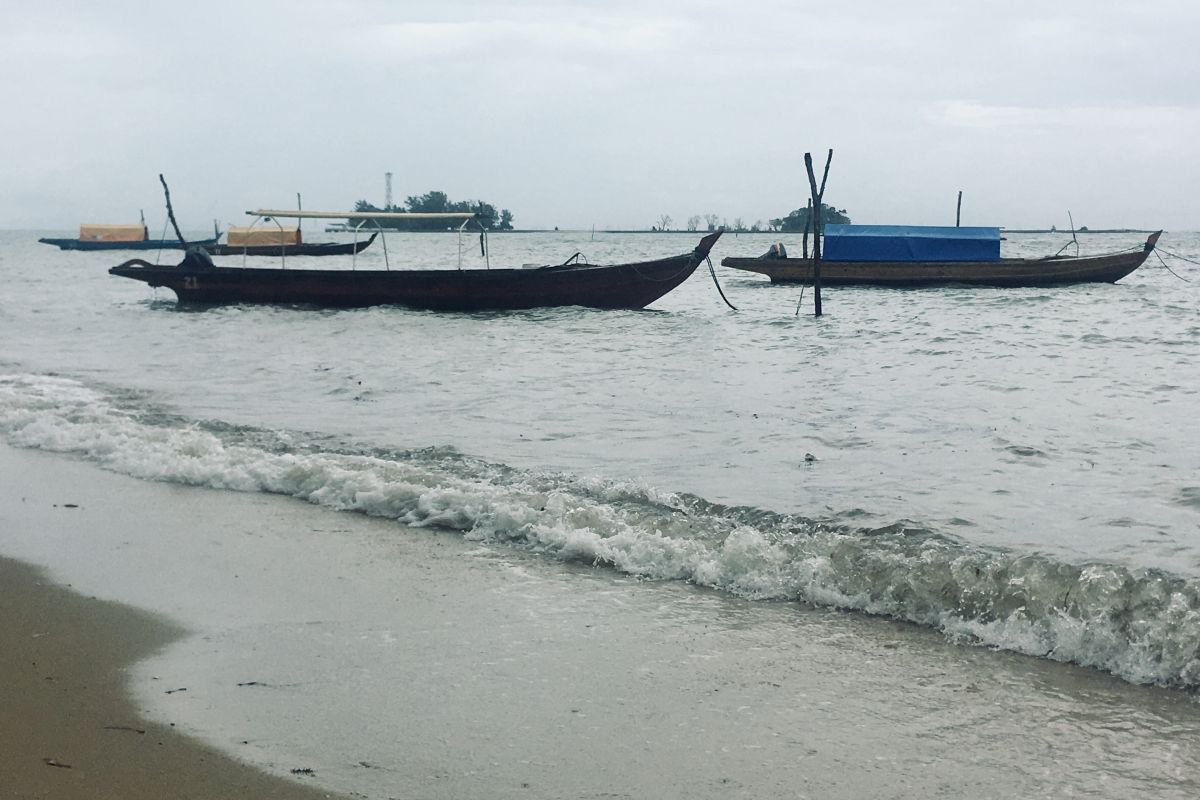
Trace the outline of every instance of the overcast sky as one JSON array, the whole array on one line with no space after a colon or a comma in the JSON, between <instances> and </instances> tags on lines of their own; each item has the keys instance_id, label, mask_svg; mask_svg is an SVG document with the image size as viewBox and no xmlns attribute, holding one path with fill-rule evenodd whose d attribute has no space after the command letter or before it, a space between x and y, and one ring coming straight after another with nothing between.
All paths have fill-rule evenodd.
<instances>
[{"instance_id":1,"label":"overcast sky","mask_svg":"<svg viewBox=\"0 0 1200 800\"><path fill-rule=\"evenodd\" d=\"M0 227L72 230L81 222L131 222L142 208L155 234L165 219L157 174L165 173L184 229L247 223L247 208L294 206L298 192L309 210L345 210L361 199L383 205L386 172L392 172L394 200L434 190L512 210L518 228L647 228L667 214L682 228L690 215L715 214L750 225L802 207L809 193L802 154L835 151L825 199L862 223L953 224L957 191L963 190L963 224L1038 227L1075 225L1200 230L1200 4L1193 0L1083 1L959 0L777 2L686 0L384 2L380 0L161 3L48 1L6 4L0 36Z\"/></svg>"}]
</instances>

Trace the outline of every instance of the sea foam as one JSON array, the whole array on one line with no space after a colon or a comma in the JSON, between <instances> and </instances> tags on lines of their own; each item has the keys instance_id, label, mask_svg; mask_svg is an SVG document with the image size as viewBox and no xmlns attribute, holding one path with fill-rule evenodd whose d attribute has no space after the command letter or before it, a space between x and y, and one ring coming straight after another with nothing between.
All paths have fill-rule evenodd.
<instances>
[{"instance_id":1,"label":"sea foam","mask_svg":"<svg viewBox=\"0 0 1200 800\"><path fill-rule=\"evenodd\" d=\"M455 531L475 540L519 546L551 557L600 565L648 579L681 580L759 600L790 600L859 611L930 626L961 642L989 646L1105 670L1132 682L1187 688L1200 686L1200 585L1166 572L1101 563L1071 564L1041 555L980 547L906 520L882 528L856 528L767 510L721 506L698 497L625 482L522 470L474 459L443 447L394 452L328 445L319 437L187 420L153 407L142 398L60 377L16 374L0 376L0 432L11 444L85 457L108 469L139 478L231 490L289 495L329 508Z\"/></svg>"}]
</instances>

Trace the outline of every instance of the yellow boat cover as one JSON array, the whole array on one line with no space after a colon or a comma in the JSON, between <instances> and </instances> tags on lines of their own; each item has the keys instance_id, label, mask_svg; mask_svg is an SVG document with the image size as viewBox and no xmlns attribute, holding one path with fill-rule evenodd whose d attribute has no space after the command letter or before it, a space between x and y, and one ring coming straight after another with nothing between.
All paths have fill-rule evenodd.
<instances>
[{"instance_id":1,"label":"yellow boat cover","mask_svg":"<svg viewBox=\"0 0 1200 800\"><path fill-rule=\"evenodd\" d=\"M272 225L268 227L240 227L234 226L229 228L227 238L229 246L236 247L294 245L301 244L301 236L299 228L285 228L281 229Z\"/></svg>"},{"instance_id":2,"label":"yellow boat cover","mask_svg":"<svg viewBox=\"0 0 1200 800\"><path fill-rule=\"evenodd\" d=\"M137 224L108 225L104 224L80 224L79 241L108 242L126 242L145 241L148 237L147 230L143 225Z\"/></svg>"}]
</instances>

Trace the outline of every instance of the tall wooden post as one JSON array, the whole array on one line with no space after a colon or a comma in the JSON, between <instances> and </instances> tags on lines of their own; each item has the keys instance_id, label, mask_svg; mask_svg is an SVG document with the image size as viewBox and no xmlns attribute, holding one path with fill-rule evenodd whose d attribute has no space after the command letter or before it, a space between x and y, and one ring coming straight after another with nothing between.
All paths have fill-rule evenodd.
<instances>
[{"instance_id":1,"label":"tall wooden post","mask_svg":"<svg viewBox=\"0 0 1200 800\"><path fill-rule=\"evenodd\" d=\"M812 212L812 202L811 198L807 202L807 214L803 231L802 242L802 258L808 260L808 241L809 233L812 228L813 219Z\"/></svg>"},{"instance_id":2,"label":"tall wooden post","mask_svg":"<svg viewBox=\"0 0 1200 800\"><path fill-rule=\"evenodd\" d=\"M962 193L959 189L956 211L956 223L955 227L960 227L961 215Z\"/></svg>"},{"instance_id":3,"label":"tall wooden post","mask_svg":"<svg viewBox=\"0 0 1200 800\"><path fill-rule=\"evenodd\" d=\"M811 153L805 153L804 159L809 180L813 211L812 215L814 235L813 256L813 277L815 316L822 316L821 281L821 242L823 230L822 223L822 217L823 195L833 155L833 150L829 149L823 175L819 190L816 182Z\"/></svg>"}]
</instances>

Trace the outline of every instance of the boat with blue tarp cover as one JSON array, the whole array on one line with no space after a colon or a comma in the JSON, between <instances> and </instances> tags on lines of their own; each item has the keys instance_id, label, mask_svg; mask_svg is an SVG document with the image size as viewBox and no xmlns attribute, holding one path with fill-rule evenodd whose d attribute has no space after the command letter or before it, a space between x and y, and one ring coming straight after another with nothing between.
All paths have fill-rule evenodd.
<instances>
[{"instance_id":1,"label":"boat with blue tarp cover","mask_svg":"<svg viewBox=\"0 0 1200 800\"><path fill-rule=\"evenodd\" d=\"M830 224L824 227L822 258L828 261L917 262L957 262L996 261L1000 259L1000 227L962 227Z\"/></svg>"},{"instance_id":2,"label":"boat with blue tarp cover","mask_svg":"<svg viewBox=\"0 0 1200 800\"><path fill-rule=\"evenodd\" d=\"M831 226L826 227L825 248L820 263L821 285L855 285L897 287L913 287L947 285L974 285L1000 287L1028 287L1107 282L1117 282L1141 266L1155 247L1162 231L1151 233L1143 244L1120 252L1096 256L1065 256L1057 254L1038 258L999 258L999 228L914 228L898 226ZM813 284L817 265L812 258L790 258L779 244L759 257L725 257L722 266L763 274L776 283ZM845 235L839 228L867 228L876 230ZM965 231L960 237L943 232Z\"/></svg>"}]
</instances>

